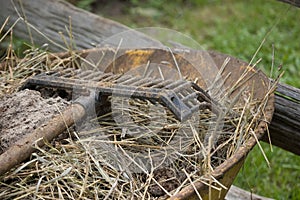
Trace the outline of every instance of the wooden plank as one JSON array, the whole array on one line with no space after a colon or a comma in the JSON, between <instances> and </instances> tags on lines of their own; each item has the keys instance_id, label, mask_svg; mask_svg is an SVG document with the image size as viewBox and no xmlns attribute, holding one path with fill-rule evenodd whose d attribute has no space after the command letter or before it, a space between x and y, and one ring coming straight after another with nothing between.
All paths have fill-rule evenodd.
<instances>
[{"instance_id":1,"label":"wooden plank","mask_svg":"<svg viewBox=\"0 0 300 200\"><path fill-rule=\"evenodd\" d=\"M67 41L70 41L70 37L67 36L66 29L69 23L69 15L72 20L72 32L76 41L76 49L87 49L93 47L93 44L98 44L109 37L115 34L130 30L129 28L116 22L106 19L75 7L65 1L57 0L50 1L30 0L22 1L22 7L17 3L15 3L16 8L11 2L19 2L15 1L0 0L1 5L0 10L0 23L3 23L7 16L10 16L10 22L11 24L19 18L15 8L20 11L23 10L27 20L38 29L57 44L57 45L50 44L49 41L39 33L32 30L31 35L36 45L43 45L44 43L49 43L49 47L52 51L62 51L60 46L65 46L60 34L58 32L64 32ZM300 156L300 125L299 121L300 99L300 90L296 88L283 84L279 84L276 92L275 113L270 126L271 140L273 144L296 154ZM21 20L14 28L14 35L21 38L30 39L28 32L28 28L25 22ZM140 33L135 32L135 38L144 45L156 47L161 44ZM266 135L262 140L268 142ZM6 29L10 28L7 25Z\"/></svg>"},{"instance_id":2,"label":"wooden plank","mask_svg":"<svg viewBox=\"0 0 300 200\"><path fill-rule=\"evenodd\" d=\"M276 91L275 102L275 110L272 121L270 125L270 135L272 144L273 144L293 153L300 155L300 120L299 122L300 116L300 89L295 88L285 84L279 84ZM263 135L265 136L261 139L264 141L269 142L267 135Z\"/></svg>"},{"instance_id":3,"label":"wooden plank","mask_svg":"<svg viewBox=\"0 0 300 200\"><path fill-rule=\"evenodd\" d=\"M53 51L67 51L62 47L66 47L65 40L69 46L69 44L75 45L72 48L81 49L85 49L94 47L113 35L130 30L129 28L121 24L78 8L65 1L61 0L44 1L38 0L0 0L0 24L2 25L5 20L8 16L10 17L9 22L5 28L9 28L15 21L19 20L14 29L14 35L29 41L32 40L34 45L41 46L46 43L50 45L49 48ZM159 43L151 39L140 33L135 32L135 36L139 38L139 42L145 45L158 45ZM27 21L38 30L36 31L29 27ZM58 45L55 45L49 41L49 39L56 43ZM72 35L71 37L67 30L71 30ZM41 35L38 31L42 32L45 36ZM76 45L72 41L76 41ZM64 39L61 38L63 34ZM70 24L72 25L70 29Z\"/></svg>"},{"instance_id":4,"label":"wooden plank","mask_svg":"<svg viewBox=\"0 0 300 200\"><path fill-rule=\"evenodd\" d=\"M260 196L244 190L233 185L232 185L229 190L225 198L225 200L273 200L273 199Z\"/></svg>"},{"instance_id":5,"label":"wooden plank","mask_svg":"<svg viewBox=\"0 0 300 200\"><path fill-rule=\"evenodd\" d=\"M279 1L290 4L291 5L298 7L300 7L300 0L277 0Z\"/></svg>"}]
</instances>

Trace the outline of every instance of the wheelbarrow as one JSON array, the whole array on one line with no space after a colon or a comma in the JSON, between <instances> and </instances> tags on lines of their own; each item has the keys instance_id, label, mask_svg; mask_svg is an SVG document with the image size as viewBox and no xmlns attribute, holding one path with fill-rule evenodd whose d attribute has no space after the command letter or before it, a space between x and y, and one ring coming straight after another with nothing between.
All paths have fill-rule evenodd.
<instances>
[{"instance_id":1,"label":"wheelbarrow","mask_svg":"<svg viewBox=\"0 0 300 200\"><path fill-rule=\"evenodd\" d=\"M176 69L181 72L177 76L187 77L191 80L196 80L197 85L205 91L209 90L209 81L208 77L215 77L219 71L223 81L224 88L232 88L241 77L245 80L236 88L231 97L233 99L235 95L244 88L248 88L252 95L252 98L261 101L266 98L268 99L264 108L264 119L259 121L253 135L242 145L237 149L235 153L212 171L210 175L220 182L224 187L220 189L215 189L208 184L200 181L186 187L169 199L198 199L198 193L204 199L223 199L240 169L247 155L257 142L264 134L267 129L267 125L271 121L274 110L274 94L269 92L271 81L260 71L235 58L225 55L211 52L209 53L201 51L191 50L174 49L170 51L163 49L116 49L109 48L105 49L92 49L77 52L78 57L76 63L80 62L84 59L88 59L88 55L100 53L114 60L104 60L97 68L102 72L116 74L125 73L129 71L134 71L134 75L139 72L139 67L148 65L150 60L151 63L167 63L166 70ZM89 108L90 102L85 99L77 102L70 106L60 115L50 120L45 126L37 128L31 135L19 141L0 156L0 164L1 162L0 174L4 173L20 162L28 158L34 150L30 144L42 137L47 141L50 141L61 133L68 127L72 126L77 121L81 120L87 113ZM217 72L214 67L210 66L211 61L218 67ZM45 143L40 139L37 145L41 146ZM69 53L61 54L60 57L69 56ZM202 63L195 68L194 63ZM204 59L208 55L212 60ZM11 159L15 162L6 162ZM57 83L55 87L61 87ZM118 51L118 56L115 55ZM9 153L14 152L14 154Z\"/></svg>"}]
</instances>

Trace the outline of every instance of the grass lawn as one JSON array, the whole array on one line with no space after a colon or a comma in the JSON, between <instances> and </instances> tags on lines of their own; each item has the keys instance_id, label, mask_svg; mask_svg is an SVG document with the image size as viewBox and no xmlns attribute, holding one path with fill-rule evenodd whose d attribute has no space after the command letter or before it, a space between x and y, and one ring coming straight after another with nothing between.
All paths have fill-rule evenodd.
<instances>
[{"instance_id":1,"label":"grass lawn","mask_svg":"<svg viewBox=\"0 0 300 200\"><path fill-rule=\"evenodd\" d=\"M150 26L170 28L189 35L198 42L206 49L213 50L232 55L249 62L262 41L266 39L264 44L256 56L255 60L262 59L258 67L262 69L270 76L270 71L272 64L272 56L273 46L275 51L274 64L274 71L276 71L281 64L286 72L281 81L300 88L300 37L300 9L272 0L253 0L249 1L235 0L220 1L216 0L170 1L146 0L142 1L132 0L130 2L116 1L105 1L101 4L93 11L106 17L117 21L131 27L146 27ZM271 164L271 168L268 167L259 149L255 147L248 157L244 166L235 181L234 184L247 190L263 195L277 199L300 199L300 157L275 147L272 153L268 144L262 144L264 149Z\"/></svg>"}]
</instances>

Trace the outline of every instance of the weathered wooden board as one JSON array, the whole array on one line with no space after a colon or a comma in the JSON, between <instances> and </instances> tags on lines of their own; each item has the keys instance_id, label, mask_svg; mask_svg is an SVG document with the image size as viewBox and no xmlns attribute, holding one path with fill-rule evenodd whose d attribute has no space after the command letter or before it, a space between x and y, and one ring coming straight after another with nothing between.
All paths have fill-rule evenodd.
<instances>
[{"instance_id":1,"label":"weathered wooden board","mask_svg":"<svg viewBox=\"0 0 300 200\"><path fill-rule=\"evenodd\" d=\"M272 144L273 144L298 155L300 155L300 89L295 88L285 84L279 84L276 91L275 102L275 110L271 124L269 127L270 131L270 135ZM266 133L262 141L270 142Z\"/></svg>"},{"instance_id":2,"label":"weathered wooden board","mask_svg":"<svg viewBox=\"0 0 300 200\"><path fill-rule=\"evenodd\" d=\"M19 19L19 21L14 28L14 35L21 38L28 39L32 39L36 45L42 45L47 42L51 51L61 51L65 50L61 46L66 46L59 32L63 32L67 42L71 41L66 30L69 29L70 19L72 23L72 32L73 36L76 41L75 49L87 49L93 47L109 37L115 34L130 30L129 28L118 23L93 14L75 7L64 1L60 0L50 1L30 0L22 1L22 6L15 1L0 0L0 24L4 22L7 17L10 16L9 23L6 27L7 30L15 21ZM276 94L275 109L275 113L272 121L270 127L271 140L273 144L296 154L300 155L300 90L296 88L283 84L279 84ZM135 37L149 46L151 45L154 47L161 44L136 31ZM27 21L43 33L45 36L32 29L29 35ZM48 39L54 41L57 45L50 43ZM268 142L267 135L262 140Z\"/></svg>"},{"instance_id":3,"label":"weathered wooden board","mask_svg":"<svg viewBox=\"0 0 300 200\"><path fill-rule=\"evenodd\" d=\"M279 1L290 4L297 7L300 7L300 0L277 0Z\"/></svg>"},{"instance_id":4,"label":"weathered wooden board","mask_svg":"<svg viewBox=\"0 0 300 200\"><path fill-rule=\"evenodd\" d=\"M273 200L273 199L260 196L244 190L233 185L232 185L225 198L225 200Z\"/></svg>"},{"instance_id":5,"label":"weathered wooden board","mask_svg":"<svg viewBox=\"0 0 300 200\"><path fill-rule=\"evenodd\" d=\"M131 29L117 22L99 16L76 7L63 0L48 1L34 0L25 0L21 1L15 0L0 0L0 24L2 25L6 18L9 16L9 22L6 26L7 29L18 20L18 22L14 27L14 35L20 38L33 41L33 43L39 46L47 43L52 51L66 51L66 42L68 46L73 45L73 49L85 49L94 47L111 36ZM157 45L157 42L136 31L135 36L139 38L139 43ZM29 26L30 23L36 30ZM76 47L74 42L76 39ZM54 41L57 44L53 44Z\"/></svg>"}]
</instances>

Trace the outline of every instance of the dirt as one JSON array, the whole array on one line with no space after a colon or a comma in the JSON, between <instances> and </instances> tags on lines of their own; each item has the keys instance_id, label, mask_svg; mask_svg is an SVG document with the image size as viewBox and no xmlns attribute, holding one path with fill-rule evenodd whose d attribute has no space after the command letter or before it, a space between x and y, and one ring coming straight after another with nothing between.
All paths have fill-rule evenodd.
<instances>
[{"instance_id":1,"label":"dirt","mask_svg":"<svg viewBox=\"0 0 300 200\"><path fill-rule=\"evenodd\" d=\"M169 192L179 187L186 177L182 172L177 172L175 169L171 168L167 168L163 167L165 168L159 168L153 171L153 178L167 191ZM152 181L149 187L149 193L154 197L158 197L162 196L166 194L164 190L158 185Z\"/></svg>"},{"instance_id":2,"label":"dirt","mask_svg":"<svg viewBox=\"0 0 300 200\"><path fill-rule=\"evenodd\" d=\"M59 97L53 97L45 99L41 96L40 92L26 89L10 95L0 97L0 154L4 152L8 148L19 139L25 135L31 133L35 129L44 123L52 117L57 114L62 110L68 105L68 101L65 100Z\"/></svg>"}]
</instances>

